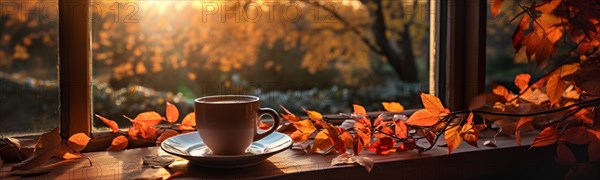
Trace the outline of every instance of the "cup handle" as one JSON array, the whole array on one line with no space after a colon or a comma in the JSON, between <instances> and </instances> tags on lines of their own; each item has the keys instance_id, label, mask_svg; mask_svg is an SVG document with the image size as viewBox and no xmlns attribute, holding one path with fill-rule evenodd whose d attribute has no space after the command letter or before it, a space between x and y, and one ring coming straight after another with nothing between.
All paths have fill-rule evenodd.
<instances>
[{"instance_id":1,"label":"cup handle","mask_svg":"<svg viewBox=\"0 0 600 180\"><path fill-rule=\"evenodd\" d=\"M258 133L258 131L255 132L254 140L252 141L256 141L261 139L269 135L275 131L279 125L280 123L280 119L277 112L274 110L270 108L261 108L260 107L258 116L259 118L263 115L268 114L273 117L274 121L274 123L272 127L270 129L263 133Z\"/></svg>"}]
</instances>

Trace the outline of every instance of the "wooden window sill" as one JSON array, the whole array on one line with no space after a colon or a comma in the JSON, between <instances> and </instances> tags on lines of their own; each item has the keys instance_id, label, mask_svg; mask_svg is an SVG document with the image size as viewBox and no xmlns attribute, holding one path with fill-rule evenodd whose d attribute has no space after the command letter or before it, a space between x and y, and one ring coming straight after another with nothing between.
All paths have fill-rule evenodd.
<instances>
[{"instance_id":1,"label":"wooden window sill","mask_svg":"<svg viewBox=\"0 0 600 180\"><path fill-rule=\"evenodd\" d=\"M480 137L479 148L472 147L464 143L453 154L449 155L446 147L436 147L422 154L413 151L401 153L393 153L389 155L378 155L364 150L360 155L372 158L377 163L370 173L366 172L363 167L352 165L331 166L330 162L337 155L305 155L302 151L289 149L273 156L260 164L252 167L237 169L216 169L200 167L189 165L187 160L176 157L176 161L167 168L153 168L143 165L142 158L147 155L167 155L158 147L149 147L110 152L108 151L83 153L93 161L93 166L89 166L88 160L73 160L56 165L49 173L35 177L43 179L104 179L108 178L113 179L162 179L167 178L176 173L183 178L223 178L250 179L275 177L280 178L313 178L340 179L373 178L446 179L486 177L493 177L498 178L499 175L506 178L525 177L562 177L561 171L551 170L557 168L552 159L552 149L544 148L535 148L528 151L529 145L517 146L513 138L509 137L497 137L498 148L482 146L484 140L490 139L494 135L486 134ZM0 173L0 179L11 178L10 167L6 164ZM523 140L525 144L532 142L536 133L525 133Z\"/></svg>"}]
</instances>

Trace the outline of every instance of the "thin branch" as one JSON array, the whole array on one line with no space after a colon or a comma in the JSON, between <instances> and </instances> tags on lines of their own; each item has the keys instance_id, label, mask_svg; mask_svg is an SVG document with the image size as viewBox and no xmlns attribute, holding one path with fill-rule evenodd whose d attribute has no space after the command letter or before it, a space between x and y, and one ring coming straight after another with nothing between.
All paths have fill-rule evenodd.
<instances>
[{"instance_id":1,"label":"thin branch","mask_svg":"<svg viewBox=\"0 0 600 180\"><path fill-rule=\"evenodd\" d=\"M359 29L354 26L347 20L340 15L336 10L322 5L317 1L311 2L308 0L299 0L299 1L316 7L324 10L329 13L334 17L339 20L342 24L348 28L353 32L360 37L363 42L373 51L379 54L383 54L382 50L371 42Z\"/></svg>"}]
</instances>

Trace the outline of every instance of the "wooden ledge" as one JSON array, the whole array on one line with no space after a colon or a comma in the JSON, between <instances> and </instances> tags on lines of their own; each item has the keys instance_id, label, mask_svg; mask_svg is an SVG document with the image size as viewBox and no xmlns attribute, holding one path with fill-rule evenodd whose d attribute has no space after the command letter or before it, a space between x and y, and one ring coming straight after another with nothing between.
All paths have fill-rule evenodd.
<instances>
[{"instance_id":1,"label":"wooden ledge","mask_svg":"<svg viewBox=\"0 0 600 180\"><path fill-rule=\"evenodd\" d=\"M497 137L498 148L482 146L483 140L489 140L491 136L486 137L482 136L479 142L480 148L471 147L464 142L453 154L449 155L446 147L436 147L422 154L413 151L401 153L393 153L389 155L378 155L364 150L360 155L370 157L377 163L370 174L362 167L355 165L330 166L330 162L337 155L306 155L301 151L289 149L272 157L258 165L246 168L236 169L217 169L200 167L188 165L188 161L177 157L174 163L167 168L153 168L143 165L142 158L147 155L167 155L159 147L139 148L113 152L96 152L84 153L93 163L92 167L87 160L74 160L62 163L53 168L49 173L33 178L52 179L164 179L174 174L179 178L206 178L211 179L234 178L238 179L277 178L309 179L323 178L328 179L387 178L446 179L488 177L497 178L501 177L510 178L520 177L551 178L560 178L565 174L553 161L553 148L538 148L527 150L530 146L517 146L513 138L507 137ZM0 175L0 179L19 178L14 176L10 176L9 167L3 167ZM531 143L536 133L527 133L523 139L524 143Z\"/></svg>"}]
</instances>

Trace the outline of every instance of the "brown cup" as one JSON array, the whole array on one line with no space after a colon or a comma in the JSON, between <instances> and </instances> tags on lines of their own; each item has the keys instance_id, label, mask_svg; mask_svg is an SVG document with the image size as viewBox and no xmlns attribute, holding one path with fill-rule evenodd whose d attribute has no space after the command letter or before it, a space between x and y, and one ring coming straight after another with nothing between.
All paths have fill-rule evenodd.
<instances>
[{"instance_id":1,"label":"brown cup","mask_svg":"<svg viewBox=\"0 0 600 180\"><path fill-rule=\"evenodd\" d=\"M201 138L207 147L216 155L236 155L243 154L253 141L259 140L274 132L280 121L278 114L275 110L268 108L260 108L260 99L254 96L240 95L218 95L216 96L209 96L196 99L195 104L196 126ZM258 133L257 126L261 116L266 114L272 116L274 120L274 124L270 129L263 133Z\"/></svg>"}]
</instances>

